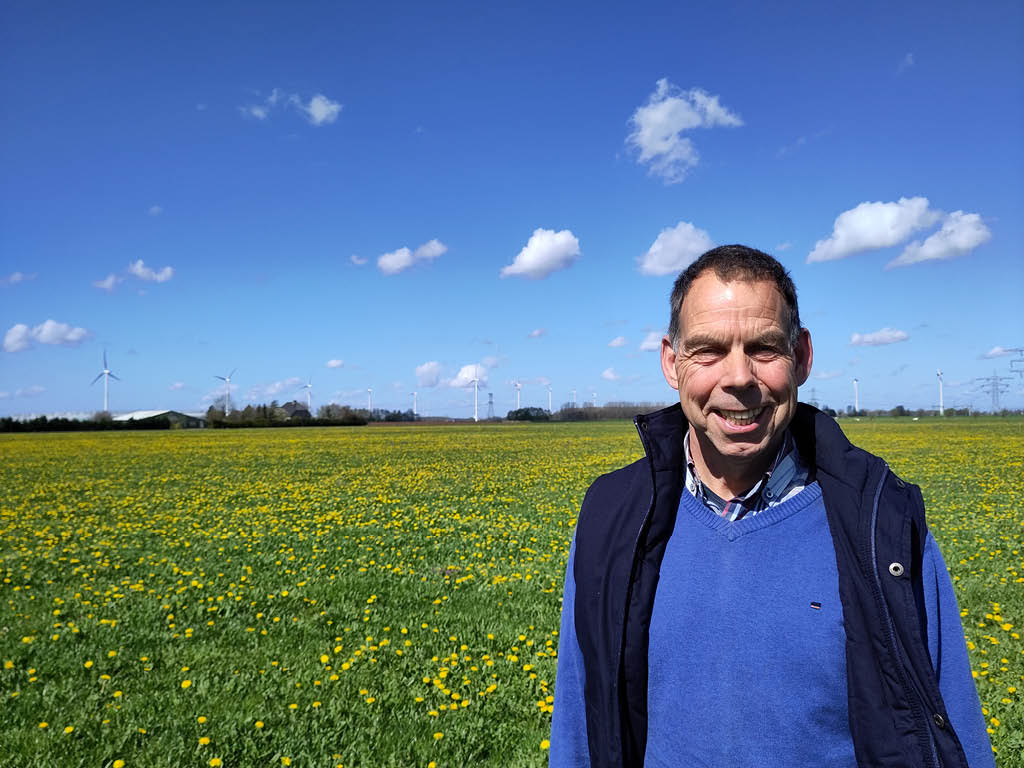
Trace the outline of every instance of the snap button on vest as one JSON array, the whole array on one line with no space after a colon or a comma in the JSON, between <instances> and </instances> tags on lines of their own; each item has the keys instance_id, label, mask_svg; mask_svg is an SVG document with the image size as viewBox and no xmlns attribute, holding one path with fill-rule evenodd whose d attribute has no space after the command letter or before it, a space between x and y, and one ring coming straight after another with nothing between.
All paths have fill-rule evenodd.
<instances>
[{"instance_id":1,"label":"snap button on vest","mask_svg":"<svg viewBox=\"0 0 1024 768\"><path fill-rule=\"evenodd\" d=\"M942 715L938 713L933 713L933 720L938 728L942 730L945 726L945 721Z\"/></svg>"},{"instance_id":2,"label":"snap button on vest","mask_svg":"<svg viewBox=\"0 0 1024 768\"><path fill-rule=\"evenodd\" d=\"M889 565L889 573L895 577L899 577L903 575L904 571L904 567L900 562L894 562Z\"/></svg>"}]
</instances>

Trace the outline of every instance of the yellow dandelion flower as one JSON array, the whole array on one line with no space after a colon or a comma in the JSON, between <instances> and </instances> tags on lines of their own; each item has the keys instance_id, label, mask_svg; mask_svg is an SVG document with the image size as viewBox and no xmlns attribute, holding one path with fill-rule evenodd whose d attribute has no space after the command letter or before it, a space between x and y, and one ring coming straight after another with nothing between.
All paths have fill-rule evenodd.
<instances>
[{"instance_id":1,"label":"yellow dandelion flower","mask_svg":"<svg viewBox=\"0 0 1024 768\"><path fill-rule=\"evenodd\" d=\"M182 689L186 689L190 687L192 685L192 681L188 679L182 681L180 685Z\"/></svg>"},{"instance_id":2,"label":"yellow dandelion flower","mask_svg":"<svg viewBox=\"0 0 1024 768\"><path fill-rule=\"evenodd\" d=\"M93 661L89 660L88 660L83 663L84 668L88 669L92 667L93 665Z\"/></svg>"},{"instance_id":3,"label":"yellow dandelion flower","mask_svg":"<svg viewBox=\"0 0 1024 768\"><path fill-rule=\"evenodd\" d=\"M196 721L200 724L204 724L207 722L207 718L204 716L198 716Z\"/></svg>"},{"instance_id":4,"label":"yellow dandelion flower","mask_svg":"<svg viewBox=\"0 0 1024 768\"><path fill-rule=\"evenodd\" d=\"M49 724L45 721L41 721L38 725L39 729L44 729L48 727Z\"/></svg>"},{"instance_id":5,"label":"yellow dandelion flower","mask_svg":"<svg viewBox=\"0 0 1024 768\"><path fill-rule=\"evenodd\" d=\"M203 736L198 738L198 744L202 746L208 745L210 742L210 738L206 736Z\"/></svg>"},{"instance_id":6,"label":"yellow dandelion flower","mask_svg":"<svg viewBox=\"0 0 1024 768\"><path fill-rule=\"evenodd\" d=\"M121 759L118 759L113 762L112 767L113 768L124 768L125 764L125 761Z\"/></svg>"},{"instance_id":7,"label":"yellow dandelion flower","mask_svg":"<svg viewBox=\"0 0 1024 768\"><path fill-rule=\"evenodd\" d=\"M214 757L209 760L208 765L212 768L219 768L222 764L222 760L218 757Z\"/></svg>"},{"instance_id":8,"label":"yellow dandelion flower","mask_svg":"<svg viewBox=\"0 0 1024 768\"><path fill-rule=\"evenodd\" d=\"M443 732L438 731L433 734L434 741L435 740L439 740L443 738Z\"/></svg>"},{"instance_id":9,"label":"yellow dandelion flower","mask_svg":"<svg viewBox=\"0 0 1024 768\"><path fill-rule=\"evenodd\" d=\"M65 727L63 732L66 734L71 734L74 730L74 726L68 726Z\"/></svg>"},{"instance_id":10,"label":"yellow dandelion flower","mask_svg":"<svg viewBox=\"0 0 1024 768\"><path fill-rule=\"evenodd\" d=\"M540 749L545 750L549 749L550 745L550 741L547 739L545 739L540 742Z\"/></svg>"},{"instance_id":11,"label":"yellow dandelion flower","mask_svg":"<svg viewBox=\"0 0 1024 768\"><path fill-rule=\"evenodd\" d=\"M281 764L285 766L290 766L292 761L291 762L291 758L286 756L282 756L281 759Z\"/></svg>"}]
</instances>

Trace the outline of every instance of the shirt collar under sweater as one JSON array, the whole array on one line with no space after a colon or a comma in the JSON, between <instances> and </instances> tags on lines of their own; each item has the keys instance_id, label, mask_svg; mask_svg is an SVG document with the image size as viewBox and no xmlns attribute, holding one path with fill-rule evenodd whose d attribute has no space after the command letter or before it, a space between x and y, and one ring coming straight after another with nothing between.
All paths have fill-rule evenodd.
<instances>
[{"instance_id":1,"label":"shirt collar under sweater","mask_svg":"<svg viewBox=\"0 0 1024 768\"><path fill-rule=\"evenodd\" d=\"M807 485L808 469L801 461L790 431L787 429L779 449L772 463L762 477L746 492L728 500L723 499L710 490L700 479L691 456L689 445L689 429L683 437L686 467L685 482L686 489L715 513L731 521L754 515L766 508L779 504L800 492Z\"/></svg>"}]
</instances>

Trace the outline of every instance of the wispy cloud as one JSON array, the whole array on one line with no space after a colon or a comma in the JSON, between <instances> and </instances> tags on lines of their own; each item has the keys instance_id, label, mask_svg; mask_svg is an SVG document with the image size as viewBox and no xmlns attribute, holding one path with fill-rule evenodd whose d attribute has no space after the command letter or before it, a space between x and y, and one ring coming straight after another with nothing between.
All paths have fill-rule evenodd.
<instances>
[{"instance_id":1,"label":"wispy cloud","mask_svg":"<svg viewBox=\"0 0 1024 768\"><path fill-rule=\"evenodd\" d=\"M27 274L20 271L15 271L8 275L0 278L0 285L15 285L27 281L33 280L37 277L37 273L31 273Z\"/></svg>"},{"instance_id":2,"label":"wispy cloud","mask_svg":"<svg viewBox=\"0 0 1024 768\"><path fill-rule=\"evenodd\" d=\"M149 216L159 216L163 211L162 206L155 204L150 206L147 212Z\"/></svg>"},{"instance_id":3,"label":"wispy cloud","mask_svg":"<svg viewBox=\"0 0 1024 768\"><path fill-rule=\"evenodd\" d=\"M138 278L145 281L162 283L171 279L174 275L174 271L172 267L166 266L158 270L154 270L144 264L143 260L139 259L129 265L128 272Z\"/></svg>"},{"instance_id":4,"label":"wispy cloud","mask_svg":"<svg viewBox=\"0 0 1024 768\"><path fill-rule=\"evenodd\" d=\"M288 377L288 378L261 385L257 385L250 388L246 393L245 399L249 401L255 401L268 398L275 399L280 395L284 395L296 393L298 389L303 383L301 377ZM220 393L224 393L224 387L220 387ZM234 383L231 390L234 391Z\"/></svg>"},{"instance_id":5,"label":"wispy cloud","mask_svg":"<svg viewBox=\"0 0 1024 768\"><path fill-rule=\"evenodd\" d=\"M105 291L109 293L113 292L117 284L123 280L112 272L106 277L99 280L93 281L92 285L97 288Z\"/></svg>"},{"instance_id":6,"label":"wispy cloud","mask_svg":"<svg viewBox=\"0 0 1024 768\"><path fill-rule=\"evenodd\" d=\"M922 242L916 240L907 245L898 257L886 265L887 269L895 267L906 266L926 261L952 259L966 254L991 239L991 233L977 213L967 213L959 210L948 214L942 224L941 228Z\"/></svg>"},{"instance_id":7,"label":"wispy cloud","mask_svg":"<svg viewBox=\"0 0 1024 768\"><path fill-rule=\"evenodd\" d=\"M239 108L240 113L246 117L262 121L267 119L276 108L289 107L293 108L311 124L315 126L327 125L336 121L343 108L342 104L329 98L321 93L314 94L308 101L298 94L290 94L276 88L265 98L258 102L245 105Z\"/></svg>"},{"instance_id":8,"label":"wispy cloud","mask_svg":"<svg viewBox=\"0 0 1024 768\"><path fill-rule=\"evenodd\" d=\"M662 230L644 256L639 259L640 272L647 275L662 275L678 273L703 253L713 247L714 243L706 231L695 227L692 223L681 221L676 225Z\"/></svg>"},{"instance_id":9,"label":"wispy cloud","mask_svg":"<svg viewBox=\"0 0 1024 768\"><path fill-rule=\"evenodd\" d=\"M326 362L326 367L333 369L342 368L345 362L341 359L331 359Z\"/></svg>"},{"instance_id":10,"label":"wispy cloud","mask_svg":"<svg viewBox=\"0 0 1024 768\"><path fill-rule=\"evenodd\" d=\"M1018 351L1020 351L1013 348L1006 348L997 345L979 357L982 359L992 359L1011 355Z\"/></svg>"},{"instance_id":11,"label":"wispy cloud","mask_svg":"<svg viewBox=\"0 0 1024 768\"><path fill-rule=\"evenodd\" d=\"M639 346L639 351L659 351L661 348L661 342L664 335L663 333L656 331L649 331Z\"/></svg>"},{"instance_id":12,"label":"wispy cloud","mask_svg":"<svg viewBox=\"0 0 1024 768\"><path fill-rule=\"evenodd\" d=\"M775 251L780 252L784 252L789 250L792 248L792 244L789 240L784 242L780 243L775 246Z\"/></svg>"},{"instance_id":13,"label":"wispy cloud","mask_svg":"<svg viewBox=\"0 0 1024 768\"><path fill-rule=\"evenodd\" d=\"M915 58L913 52L907 52L897 67L897 74L900 74L916 65Z\"/></svg>"},{"instance_id":14,"label":"wispy cloud","mask_svg":"<svg viewBox=\"0 0 1024 768\"><path fill-rule=\"evenodd\" d=\"M353 265L360 266L364 265L368 263L368 259L355 254L350 255L350 261Z\"/></svg>"},{"instance_id":15,"label":"wispy cloud","mask_svg":"<svg viewBox=\"0 0 1024 768\"><path fill-rule=\"evenodd\" d=\"M877 331L865 334L853 333L850 340L850 345L855 346L875 346L886 345L905 341L910 338L907 333L901 330L885 327Z\"/></svg>"},{"instance_id":16,"label":"wispy cloud","mask_svg":"<svg viewBox=\"0 0 1024 768\"><path fill-rule=\"evenodd\" d=\"M838 378L843 375L843 371L818 371L813 374L813 378L819 380L829 380Z\"/></svg>"},{"instance_id":17,"label":"wispy cloud","mask_svg":"<svg viewBox=\"0 0 1024 768\"><path fill-rule=\"evenodd\" d=\"M608 347L616 348L626 346L627 342L628 343L625 337L620 335L614 338L608 342Z\"/></svg>"},{"instance_id":18,"label":"wispy cloud","mask_svg":"<svg viewBox=\"0 0 1024 768\"><path fill-rule=\"evenodd\" d=\"M178 391L184 389L185 385L183 381L175 381L167 388L172 391Z\"/></svg>"},{"instance_id":19,"label":"wispy cloud","mask_svg":"<svg viewBox=\"0 0 1024 768\"><path fill-rule=\"evenodd\" d=\"M419 246L413 251L406 247L402 247L395 251L383 254L377 258L377 265L380 271L386 275L393 275L401 272L420 262L430 262L447 252L448 248L445 244L435 238Z\"/></svg>"},{"instance_id":20,"label":"wispy cloud","mask_svg":"<svg viewBox=\"0 0 1024 768\"><path fill-rule=\"evenodd\" d=\"M796 152L807 144L827 135L831 132L831 128L826 128L807 135L802 135L789 144L780 147L776 152L776 157L781 158Z\"/></svg>"},{"instance_id":21,"label":"wispy cloud","mask_svg":"<svg viewBox=\"0 0 1024 768\"><path fill-rule=\"evenodd\" d=\"M661 177L666 185L678 183L684 180L689 170L699 163L699 155L690 138L682 134L697 128L709 128L717 126L740 126L744 124L739 116L721 105L717 95L711 95L698 87L684 91L675 86L666 78L661 78L645 104L637 108L630 119L631 131L626 140L627 146L636 153L638 163L649 165L649 175Z\"/></svg>"},{"instance_id":22,"label":"wispy cloud","mask_svg":"<svg viewBox=\"0 0 1024 768\"><path fill-rule=\"evenodd\" d=\"M530 331L527 335L528 338L533 339L539 338L546 335L547 331L545 328L539 327Z\"/></svg>"},{"instance_id":23,"label":"wispy cloud","mask_svg":"<svg viewBox=\"0 0 1024 768\"><path fill-rule=\"evenodd\" d=\"M40 385L36 384L23 388L18 389L14 392L15 397L33 397L41 394L45 392L46 388Z\"/></svg>"},{"instance_id":24,"label":"wispy cloud","mask_svg":"<svg viewBox=\"0 0 1024 768\"><path fill-rule=\"evenodd\" d=\"M415 368L415 375L419 386L429 388L436 387L439 382L442 368L440 363L436 361L429 361L420 365Z\"/></svg>"},{"instance_id":25,"label":"wispy cloud","mask_svg":"<svg viewBox=\"0 0 1024 768\"><path fill-rule=\"evenodd\" d=\"M534 230L526 245L520 251L511 264L503 267L500 273L500 277L520 276L535 280L543 279L555 271L567 268L581 255L579 241L569 229L557 231L539 228Z\"/></svg>"},{"instance_id":26,"label":"wispy cloud","mask_svg":"<svg viewBox=\"0 0 1024 768\"><path fill-rule=\"evenodd\" d=\"M620 375L611 367L604 369L600 376L603 380L610 381L616 381L620 379Z\"/></svg>"}]
</instances>

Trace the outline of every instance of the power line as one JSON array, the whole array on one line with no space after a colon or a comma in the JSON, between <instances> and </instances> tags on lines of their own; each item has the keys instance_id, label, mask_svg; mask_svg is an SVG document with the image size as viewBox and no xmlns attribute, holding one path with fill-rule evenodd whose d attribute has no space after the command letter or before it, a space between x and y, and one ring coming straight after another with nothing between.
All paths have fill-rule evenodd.
<instances>
[{"instance_id":1,"label":"power line","mask_svg":"<svg viewBox=\"0 0 1024 768\"><path fill-rule=\"evenodd\" d=\"M1000 409L999 395L1008 391L1009 387L1007 383L1011 378L1007 376L1000 376L994 371L991 377L980 377L976 379L980 384L980 389L987 394L991 394L992 400L992 412L997 413Z\"/></svg>"}]
</instances>

